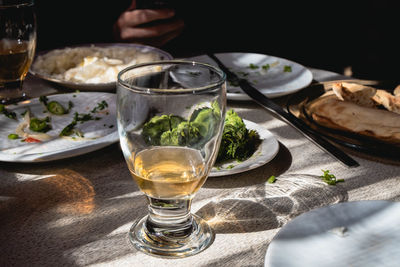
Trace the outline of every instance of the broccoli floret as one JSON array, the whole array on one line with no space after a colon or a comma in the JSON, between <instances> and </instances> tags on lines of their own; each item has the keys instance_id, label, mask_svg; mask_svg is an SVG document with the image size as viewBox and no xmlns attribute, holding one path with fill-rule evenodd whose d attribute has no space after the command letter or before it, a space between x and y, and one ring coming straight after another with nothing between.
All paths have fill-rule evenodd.
<instances>
[{"instance_id":1,"label":"broccoli floret","mask_svg":"<svg viewBox=\"0 0 400 267\"><path fill-rule=\"evenodd\" d=\"M168 145L177 146L191 145L196 144L201 137L199 129L189 122L183 121L175 128L169 131L165 132L161 135L160 144L164 146Z\"/></svg>"},{"instance_id":2,"label":"broccoli floret","mask_svg":"<svg viewBox=\"0 0 400 267\"><path fill-rule=\"evenodd\" d=\"M199 128L194 124L190 122L183 122L178 125L177 129L177 133L180 146L181 145L192 145L197 143L202 136Z\"/></svg>"},{"instance_id":3,"label":"broccoli floret","mask_svg":"<svg viewBox=\"0 0 400 267\"><path fill-rule=\"evenodd\" d=\"M178 125L183 119L178 116L172 115L163 115L159 116L155 116L145 123L143 127L142 135L144 138L146 143L148 143L154 145L160 145L160 141L161 135L165 132L170 131Z\"/></svg>"},{"instance_id":4,"label":"broccoli floret","mask_svg":"<svg viewBox=\"0 0 400 267\"><path fill-rule=\"evenodd\" d=\"M235 159L239 161L245 160L251 156L255 151L261 141L259 136L257 132L253 130L248 130L245 125L242 119L233 110L229 110L226 115L223 134L220 147L217 158L217 162L221 162L226 160Z\"/></svg>"},{"instance_id":5,"label":"broccoli floret","mask_svg":"<svg viewBox=\"0 0 400 267\"><path fill-rule=\"evenodd\" d=\"M190 119L192 125L199 129L199 132L203 140L202 144L203 143L207 142L214 134L215 131L218 126L220 119L220 118L217 114L214 109L210 108L200 108L202 109L195 110L192 115Z\"/></svg>"},{"instance_id":6,"label":"broccoli floret","mask_svg":"<svg viewBox=\"0 0 400 267\"><path fill-rule=\"evenodd\" d=\"M179 142L177 133L177 129L175 128L176 129L165 131L167 132L163 132L160 138L160 145L165 146L179 146Z\"/></svg>"}]
</instances>

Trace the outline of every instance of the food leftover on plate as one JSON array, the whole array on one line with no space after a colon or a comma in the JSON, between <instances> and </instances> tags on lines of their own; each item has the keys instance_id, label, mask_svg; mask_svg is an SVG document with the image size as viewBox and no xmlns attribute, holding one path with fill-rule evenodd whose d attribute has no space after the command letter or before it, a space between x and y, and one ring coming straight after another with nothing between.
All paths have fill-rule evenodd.
<instances>
[{"instance_id":1,"label":"food leftover on plate","mask_svg":"<svg viewBox=\"0 0 400 267\"><path fill-rule=\"evenodd\" d=\"M145 51L131 47L117 46L102 47L98 46L86 46L81 47L69 47L62 49L56 49L42 55L38 56L32 66L32 71L40 75L48 78L67 82L87 84L92 84L111 83L116 81L118 73L123 69L129 66L141 63L154 61L162 59L160 54L153 51Z\"/></svg>"},{"instance_id":2,"label":"food leftover on plate","mask_svg":"<svg viewBox=\"0 0 400 267\"><path fill-rule=\"evenodd\" d=\"M325 127L354 133L380 140L392 144L400 145L400 85L391 93L385 90L380 89L355 83L343 82L332 84L332 89L319 97L309 102L303 102L303 108L305 115L318 124Z\"/></svg>"}]
</instances>

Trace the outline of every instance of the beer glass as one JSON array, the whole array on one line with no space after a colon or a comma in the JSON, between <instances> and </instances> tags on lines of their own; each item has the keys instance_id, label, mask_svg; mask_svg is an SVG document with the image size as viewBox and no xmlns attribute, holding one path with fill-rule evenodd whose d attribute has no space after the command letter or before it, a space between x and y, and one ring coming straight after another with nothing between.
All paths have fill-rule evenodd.
<instances>
[{"instance_id":1,"label":"beer glass","mask_svg":"<svg viewBox=\"0 0 400 267\"><path fill-rule=\"evenodd\" d=\"M0 104L8 104L15 103L25 98L25 95L22 89L22 84L32 63L36 46L36 21L33 0L0 0Z\"/></svg>"},{"instance_id":2,"label":"beer glass","mask_svg":"<svg viewBox=\"0 0 400 267\"><path fill-rule=\"evenodd\" d=\"M226 106L226 88L225 75L221 70L210 65L187 61L172 60L141 64L127 68L119 73L117 84L117 117L121 148L131 174L139 188L146 196L148 201L148 216L135 221L129 232L130 241L136 248L149 254L167 257L183 257L195 254L207 248L215 238L212 230L203 219L190 213L192 199L204 183L215 161L219 149L223 128Z\"/></svg>"}]
</instances>

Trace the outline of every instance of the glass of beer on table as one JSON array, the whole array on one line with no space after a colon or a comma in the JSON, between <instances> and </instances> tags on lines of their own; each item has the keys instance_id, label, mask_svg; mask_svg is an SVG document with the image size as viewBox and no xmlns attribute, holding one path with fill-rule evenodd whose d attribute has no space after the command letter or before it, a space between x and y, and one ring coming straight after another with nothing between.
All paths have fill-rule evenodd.
<instances>
[{"instance_id":1,"label":"glass of beer on table","mask_svg":"<svg viewBox=\"0 0 400 267\"><path fill-rule=\"evenodd\" d=\"M16 103L25 98L25 94L22 89L22 85L33 60L36 46L36 20L33 0L0 0L0 104L6 105Z\"/></svg>"},{"instance_id":2,"label":"glass of beer on table","mask_svg":"<svg viewBox=\"0 0 400 267\"><path fill-rule=\"evenodd\" d=\"M130 172L138 187L146 196L148 203L148 215L135 221L129 232L129 239L138 250L154 255L177 258L196 254L207 248L214 241L214 234L206 221L190 212L192 199L205 182L217 156L222 135L226 106L226 78L224 73L219 69L210 65L190 61L170 60L135 65L119 72L117 84L117 121L121 147Z\"/></svg>"}]
</instances>

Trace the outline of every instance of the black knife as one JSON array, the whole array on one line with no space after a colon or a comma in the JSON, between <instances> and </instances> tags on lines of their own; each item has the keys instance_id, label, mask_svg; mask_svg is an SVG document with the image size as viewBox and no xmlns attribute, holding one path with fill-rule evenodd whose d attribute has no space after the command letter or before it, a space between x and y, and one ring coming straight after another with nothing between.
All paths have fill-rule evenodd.
<instances>
[{"instance_id":1,"label":"black knife","mask_svg":"<svg viewBox=\"0 0 400 267\"><path fill-rule=\"evenodd\" d=\"M286 111L280 106L271 100L254 87L245 79L240 78L226 67L214 54L208 54L209 57L215 61L222 70L226 73L228 81L234 84L238 84L243 91L253 100L267 110L272 113L285 122L298 130L306 137L332 156L346 165L350 167L356 167L360 164L340 149L325 139L301 120L292 114Z\"/></svg>"}]
</instances>

